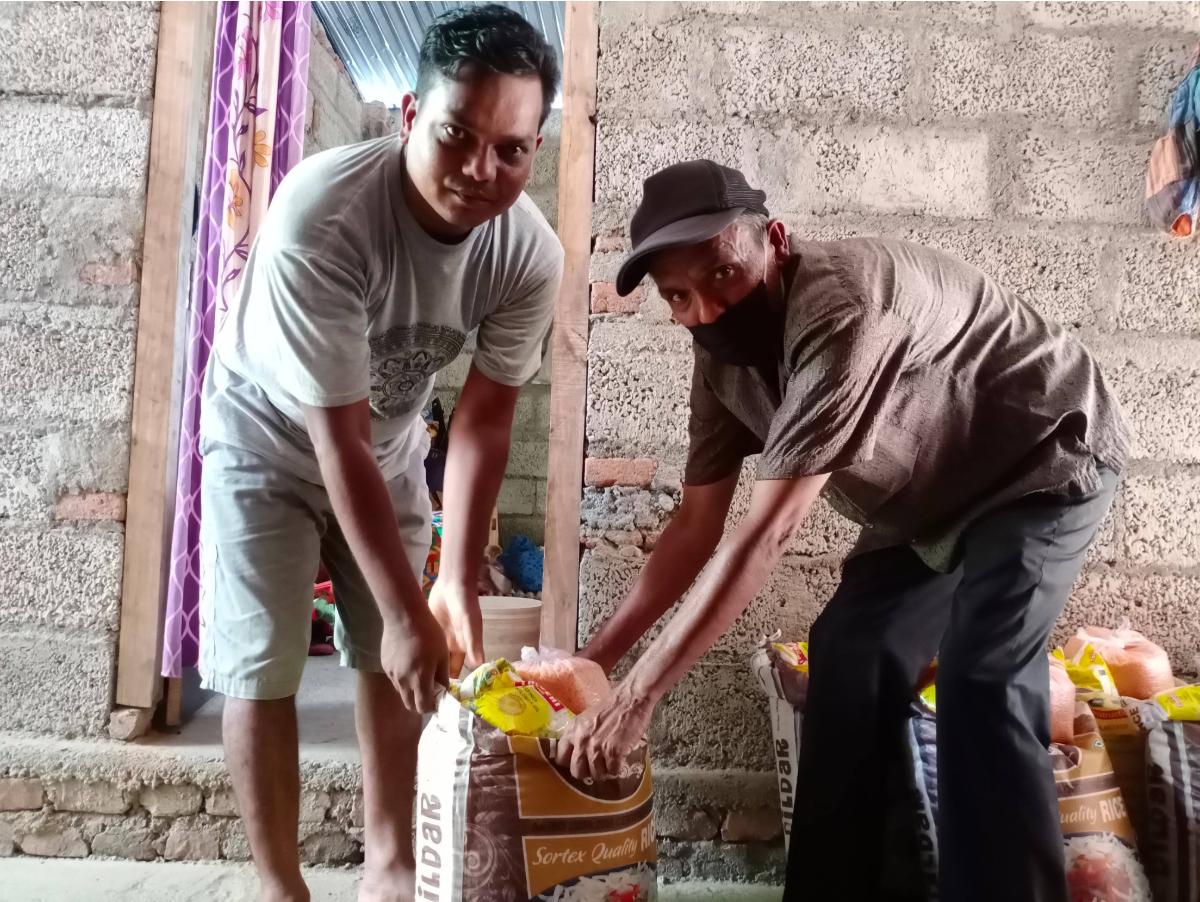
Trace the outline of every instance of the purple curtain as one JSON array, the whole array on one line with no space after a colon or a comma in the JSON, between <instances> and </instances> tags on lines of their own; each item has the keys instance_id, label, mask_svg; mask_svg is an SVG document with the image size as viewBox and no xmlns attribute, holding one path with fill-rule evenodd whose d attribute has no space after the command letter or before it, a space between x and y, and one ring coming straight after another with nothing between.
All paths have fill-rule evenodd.
<instances>
[{"instance_id":1,"label":"purple curtain","mask_svg":"<svg viewBox=\"0 0 1200 902\"><path fill-rule=\"evenodd\" d=\"M178 470L163 644L163 676L179 677L184 667L196 666L198 655L199 550L201 458L198 450L201 392L214 334L237 296L246 259L271 197L285 174L302 158L311 10L310 2L221 0L216 31L208 134L196 238L197 244L187 322L186 365L178 455Z\"/></svg>"}]
</instances>

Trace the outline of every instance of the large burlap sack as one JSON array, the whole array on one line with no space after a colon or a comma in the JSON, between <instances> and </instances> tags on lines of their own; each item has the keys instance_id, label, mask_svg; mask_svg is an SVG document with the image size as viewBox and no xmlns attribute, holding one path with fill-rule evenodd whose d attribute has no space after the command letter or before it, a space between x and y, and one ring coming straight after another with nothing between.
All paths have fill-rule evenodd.
<instances>
[{"instance_id":1,"label":"large burlap sack","mask_svg":"<svg viewBox=\"0 0 1200 902\"><path fill-rule=\"evenodd\" d=\"M652 820L653 788L646 751L630 757L628 776L585 785L554 765L549 741L506 734L484 722L447 694L422 735L419 747L417 812L415 838L417 866L416 899L431 902L605 902L647 902L656 898L657 849Z\"/></svg>"}]
</instances>

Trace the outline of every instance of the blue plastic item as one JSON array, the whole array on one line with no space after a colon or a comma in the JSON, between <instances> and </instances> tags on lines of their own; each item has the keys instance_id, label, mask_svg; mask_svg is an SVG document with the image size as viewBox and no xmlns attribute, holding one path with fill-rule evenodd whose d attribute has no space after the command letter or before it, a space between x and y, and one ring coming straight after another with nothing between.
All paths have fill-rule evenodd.
<instances>
[{"instance_id":1,"label":"blue plastic item","mask_svg":"<svg viewBox=\"0 0 1200 902\"><path fill-rule=\"evenodd\" d=\"M529 592L540 592L542 588L544 557L543 550L524 535L519 535L514 538L500 556L499 561L505 573L518 589Z\"/></svg>"}]
</instances>

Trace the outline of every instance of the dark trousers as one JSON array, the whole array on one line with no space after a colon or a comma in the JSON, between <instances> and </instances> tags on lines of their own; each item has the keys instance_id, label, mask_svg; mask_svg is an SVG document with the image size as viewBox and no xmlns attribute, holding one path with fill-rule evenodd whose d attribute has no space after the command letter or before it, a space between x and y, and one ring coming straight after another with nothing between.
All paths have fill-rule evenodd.
<instances>
[{"instance_id":1,"label":"dark trousers","mask_svg":"<svg viewBox=\"0 0 1200 902\"><path fill-rule=\"evenodd\" d=\"M1103 469L1103 489L1086 497L1034 494L981 517L964 532L961 565L950 575L933 571L906 547L882 549L847 561L839 588L816 622L810 636L810 680L803 722L785 901L877 902L883 898L879 884L889 772L920 673L937 654L938 835L941 902L1064 902L1068 898L1055 786L1047 752L1050 730L1047 640L1083 564L1086 551L1110 505L1119 477Z\"/></svg>"}]
</instances>

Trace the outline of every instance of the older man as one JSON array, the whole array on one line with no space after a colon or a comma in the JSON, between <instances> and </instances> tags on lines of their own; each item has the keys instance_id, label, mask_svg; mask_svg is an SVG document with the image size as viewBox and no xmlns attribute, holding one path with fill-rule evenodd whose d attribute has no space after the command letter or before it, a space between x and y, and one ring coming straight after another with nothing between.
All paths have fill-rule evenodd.
<instances>
[{"instance_id":1,"label":"older man","mask_svg":"<svg viewBox=\"0 0 1200 902\"><path fill-rule=\"evenodd\" d=\"M654 705L724 633L757 594L820 493L863 530L844 566L841 584L812 628L810 684L801 751L786 898L877 900L887 756L898 748L901 724L920 671L938 655L939 835L943 900L1066 900L1067 894L1054 784L1045 749L1049 739L1047 640L1113 496L1127 453L1127 429L1094 359L1077 340L977 269L935 250L890 239L792 240L740 172L701 159L669 167L648 179L631 227L633 247L618 276L617 291L627 295L648 272L678 324L692 331L695 353L684 498L625 602L582 652L609 670L699 576L684 606L619 685L613 703L582 716L558 752L577 774L604 772L645 733ZM749 514L723 541L724 524L744 457L759 454Z\"/></svg>"}]
</instances>

